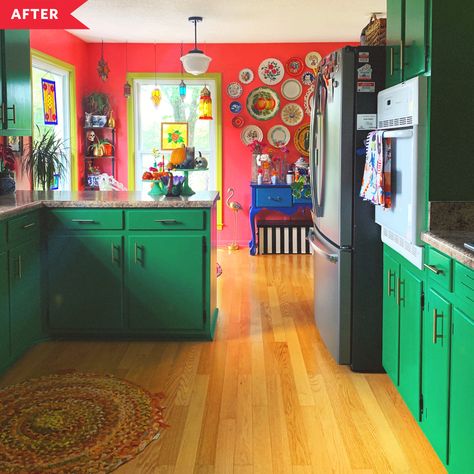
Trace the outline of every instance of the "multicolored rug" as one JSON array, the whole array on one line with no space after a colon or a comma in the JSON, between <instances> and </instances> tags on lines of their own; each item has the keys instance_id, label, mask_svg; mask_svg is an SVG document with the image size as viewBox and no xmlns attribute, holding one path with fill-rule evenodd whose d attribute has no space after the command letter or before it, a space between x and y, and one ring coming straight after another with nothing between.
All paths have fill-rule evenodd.
<instances>
[{"instance_id":1,"label":"multicolored rug","mask_svg":"<svg viewBox=\"0 0 474 474\"><path fill-rule=\"evenodd\" d=\"M160 428L167 426L163 421L162 410L159 401L163 395L153 395L133 383L112 376L71 371L27 380L21 383L0 389L0 473L66 474L77 473L107 473L133 458L152 441L158 438Z\"/></svg>"}]
</instances>

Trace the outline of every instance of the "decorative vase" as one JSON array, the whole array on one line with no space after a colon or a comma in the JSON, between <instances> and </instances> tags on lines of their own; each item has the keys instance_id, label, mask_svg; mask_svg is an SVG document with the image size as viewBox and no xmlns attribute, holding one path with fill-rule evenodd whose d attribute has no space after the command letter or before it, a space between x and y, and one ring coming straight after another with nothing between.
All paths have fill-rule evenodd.
<instances>
[{"instance_id":1,"label":"decorative vase","mask_svg":"<svg viewBox=\"0 0 474 474\"><path fill-rule=\"evenodd\" d=\"M114 118L113 116L113 112L111 109L109 116L108 123L108 127L113 128L115 128L116 123Z\"/></svg>"},{"instance_id":2,"label":"decorative vase","mask_svg":"<svg viewBox=\"0 0 474 474\"><path fill-rule=\"evenodd\" d=\"M0 177L0 195L14 194L16 187L15 180L10 176L2 176L4 177Z\"/></svg>"}]
</instances>

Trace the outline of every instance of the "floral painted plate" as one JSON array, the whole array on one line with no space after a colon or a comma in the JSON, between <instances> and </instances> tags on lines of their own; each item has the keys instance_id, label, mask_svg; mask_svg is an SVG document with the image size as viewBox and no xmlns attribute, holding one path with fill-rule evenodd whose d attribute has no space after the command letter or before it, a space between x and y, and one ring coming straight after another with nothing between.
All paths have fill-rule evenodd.
<instances>
[{"instance_id":1,"label":"floral painted plate","mask_svg":"<svg viewBox=\"0 0 474 474\"><path fill-rule=\"evenodd\" d=\"M314 52L308 52L305 58L305 62L306 66L312 69L316 69L319 65L319 61L320 62L322 58L320 53L312 51Z\"/></svg>"},{"instance_id":2,"label":"floral painted plate","mask_svg":"<svg viewBox=\"0 0 474 474\"><path fill-rule=\"evenodd\" d=\"M242 128L245 123L245 122L244 118L240 115L236 115L238 116L233 117L232 121L232 125L237 128Z\"/></svg>"},{"instance_id":3,"label":"floral painted plate","mask_svg":"<svg viewBox=\"0 0 474 474\"><path fill-rule=\"evenodd\" d=\"M268 87L258 87L251 91L248 96L246 104L249 114L254 118L258 120L268 120L274 117L279 110L280 104L280 99L276 91Z\"/></svg>"},{"instance_id":4,"label":"floral painted plate","mask_svg":"<svg viewBox=\"0 0 474 474\"><path fill-rule=\"evenodd\" d=\"M264 84L271 85L277 84L283 79L284 73L284 68L282 63L278 59L272 58L268 58L260 63L258 70L258 74L260 79Z\"/></svg>"},{"instance_id":5,"label":"floral painted plate","mask_svg":"<svg viewBox=\"0 0 474 474\"><path fill-rule=\"evenodd\" d=\"M256 140L261 142L263 139L263 132L259 126L255 125L249 125L245 127L244 127L241 133L241 140L243 144L247 146L251 144Z\"/></svg>"},{"instance_id":6,"label":"floral painted plate","mask_svg":"<svg viewBox=\"0 0 474 474\"><path fill-rule=\"evenodd\" d=\"M243 68L239 73L239 79L242 84L248 84L252 82L254 78L254 74L252 70L249 68Z\"/></svg>"},{"instance_id":7,"label":"floral painted plate","mask_svg":"<svg viewBox=\"0 0 474 474\"><path fill-rule=\"evenodd\" d=\"M282 125L275 125L269 129L268 134L267 132L267 137L269 144L275 147L280 148L288 144L291 136L288 128Z\"/></svg>"},{"instance_id":8,"label":"floral painted plate","mask_svg":"<svg viewBox=\"0 0 474 474\"><path fill-rule=\"evenodd\" d=\"M304 112L301 106L295 103L290 103L285 105L282 109L281 113L281 117L284 124L289 126L293 126L297 125L301 123L304 117Z\"/></svg>"},{"instance_id":9,"label":"floral painted plate","mask_svg":"<svg viewBox=\"0 0 474 474\"><path fill-rule=\"evenodd\" d=\"M300 153L304 156L309 156L309 146L310 128L310 124L305 124L298 128L294 136L294 143L297 150Z\"/></svg>"},{"instance_id":10,"label":"floral painted plate","mask_svg":"<svg viewBox=\"0 0 474 474\"><path fill-rule=\"evenodd\" d=\"M313 105L314 90L315 90L314 84L312 84L308 89L304 97L304 109L307 114L311 116L311 113Z\"/></svg>"},{"instance_id":11,"label":"floral painted plate","mask_svg":"<svg viewBox=\"0 0 474 474\"><path fill-rule=\"evenodd\" d=\"M282 96L288 100L294 100L301 96L302 90L302 85L298 80L294 79L288 79L282 84L281 88Z\"/></svg>"},{"instance_id":12,"label":"floral painted plate","mask_svg":"<svg viewBox=\"0 0 474 474\"><path fill-rule=\"evenodd\" d=\"M286 63L285 67L288 74L295 76L298 76L301 72L303 68L303 62L300 58L296 57L291 57Z\"/></svg>"},{"instance_id":13,"label":"floral painted plate","mask_svg":"<svg viewBox=\"0 0 474 474\"><path fill-rule=\"evenodd\" d=\"M238 101L232 101L230 104L230 111L235 114L237 114L241 112L242 108L242 104Z\"/></svg>"},{"instance_id":14,"label":"floral painted plate","mask_svg":"<svg viewBox=\"0 0 474 474\"><path fill-rule=\"evenodd\" d=\"M238 98L242 95L243 91L242 86L237 82L231 82L227 87L227 93L229 97L234 98Z\"/></svg>"}]
</instances>

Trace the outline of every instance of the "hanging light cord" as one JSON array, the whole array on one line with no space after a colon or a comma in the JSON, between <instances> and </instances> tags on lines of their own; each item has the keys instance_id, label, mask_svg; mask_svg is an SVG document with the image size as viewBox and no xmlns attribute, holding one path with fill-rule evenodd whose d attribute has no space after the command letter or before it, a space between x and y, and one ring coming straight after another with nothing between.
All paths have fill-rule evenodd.
<instances>
[{"instance_id":1,"label":"hanging light cord","mask_svg":"<svg viewBox=\"0 0 474 474\"><path fill-rule=\"evenodd\" d=\"M154 71L155 87L157 86L157 71L156 73L157 67L156 50L156 42L154 45L155 66Z\"/></svg>"}]
</instances>

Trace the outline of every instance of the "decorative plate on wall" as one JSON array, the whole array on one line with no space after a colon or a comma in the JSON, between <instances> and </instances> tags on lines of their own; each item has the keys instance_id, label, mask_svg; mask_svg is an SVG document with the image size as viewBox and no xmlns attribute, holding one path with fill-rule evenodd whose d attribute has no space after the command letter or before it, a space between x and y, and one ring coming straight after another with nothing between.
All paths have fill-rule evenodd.
<instances>
[{"instance_id":1,"label":"decorative plate on wall","mask_svg":"<svg viewBox=\"0 0 474 474\"><path fill-rule=\"evenodd\" d=\"M249 68L243 68L239 73L239 78L240 82L244 84L248 84L252 82L254 78L254 74L252 70Z\"/></svg>"},{"instance_id":2,"label":"decorative plate on wall","mask_svg":"<svg viewBox=\"0 0 474 474\"><path fill-rule=\"evenodd\" d=\"M284 124L289 126L293 126L297 125L302 122L304 116L304 112L302 108L299 104L294 103L290 103L285 105L282 109L281 113L281 117Z\"/></svg>"},{"instance_id":3,"label":"decorative plate on wall","mask_svg":"<svg viewBox=\"0 0 474 474\"><path fill-rule=\"evenodd\" d=\"M311 112L313 105L313 99L315 87L313 83L308 89L304 97L304 109L307 114L311 116Z\"/></svg>"},{"instance_id":4,"label":"decorative plate on wall","mask_svg":"<svg viewBox=\"0 0 474 474\"><path fill-rule=\"evenodd\" d=\"M301 82L305 85L310 85L314 82L315 78L314 74L311 72L307 71L302 75L301 80Z\"/></svg>"},{"instance_id":5,"label":"decorative plate on wall","mask_svg":"<svg viewBox=\"0 0 474 474\"><path fill-rule=\"evenodd\" d=\"M288 144L291 136L288 128L282 125L275 125L268 130L267 137L268 141L270 145L280 148Z\"/></svg>"},{"instance_id":6,"label":"decorative plate on wall","mask_svg":"<svg viewBox=\"0 0 474 474\"><path fill-rule=\"evenodd\" d=\"M227 94L232 98L238 98L242 95L243 91L242 86L237 82L232 82L228 84L227 89Z\"/></svg>"},{"instance_id":7,"label":"decorative plate on wall","mask_svg":"<svg viewBox=\"0 0 474 474\"><path fill-rule=\"evenodd\" d=\"M300 153L304 156L309 156L309 146L310 128L310 124L305 124L298 128L294 136L294 143L297 150Z\"/></svg>"},{"instance_id":8,"label":"decorative plate on wall","mask_svg":"<svg viewBox=\"0 0 474 474\"><path fill-rule=\"evenodd\" d=\"M298 80L294 79L288 79L282 84L281 88L282 96L288 100L294 100L301 96L302 90L302 85Z\"/></svg>"},{"instance_id":9,"label":"decorative plate on wall","mask_svg":"<svg viewBox=\"0 0 474 474\"><path fill-rule=\"evenodd\" d=\"M283 79L284 73L284 68L282 63L278 59L274 58L267 58L259 64L258 73L259 77L261 81L265 84L269 85L273 85L279 83Z\"/></svg>"},{"instance_id":10,"label":"decorative plate on wall","mask_svg":"<svg viewBox=\"0 0 474 474\"><path fill-rule=\"evenodd\" d=\"M231 112L235 114L237 114L241 112L242 108L242 104L238 101L232 101L229 107Z\"/></svg>"},{"instance_id":11,"label":"decorative plate on wall","mask_svg":"<svg viewBox=\"0 0 474 474\"><path fill-rule=\"evenodd\" d=\"M237 128L242 128L245 123L245 119L240 115L236 115L238 116L233 117L232 121L232 125Z\"/></svg>"},{"instance_id":12,"label":"decorative plate on wall","mask_svg":"<svg viewBox=\"0 0 474 474\"><path fill-rule=\"evenodd\" d=\"M263 132L259 126L255 125L249 125L245 127L244 128L241 133L241 140L245 145L249 145L255 141L255 140L260 141L264 140L263 139Z\"/></svg>"},{"instance_id":13,"label":"decorative plate on wall","mask_svg":"<svg viewBox=\"0 0 474 474\"><path fill-rule=\"evenodd\" d=\"M303 68L303 62L300 58L296 57L292 57L286 62L285 66L287 73L291 75L296 76L300 74Z\"/></svg>"},{"instance_id":14,"label":"decorative plate on wall","mask_svg":"<svg viewBox=\"0 0 474 474\"><path fill-rule=\"evenodd\" d=\"M312 69L316 69L318 66L322 58L320 53L316 52L308 52L305 58L305 62L306 66Z\"/></svg>"},{"instance_id":15,"label":"decorative plate on wall","mask_svg":"<svg viewBox=\"0 0 474 474\"><path fill-rule=\"evenodd\" d=\"M258 120L268 120L274 117L278 112L280 105L280 99L276 91L268 87L257 87L248 94L246 105L248 111L252 117Z\"/></svg>"}]
</instances>

